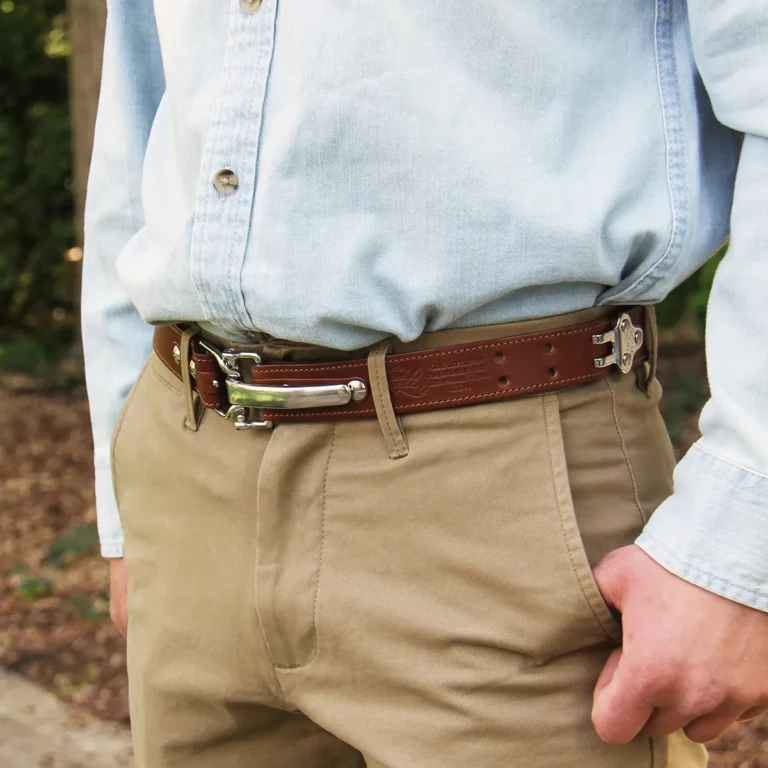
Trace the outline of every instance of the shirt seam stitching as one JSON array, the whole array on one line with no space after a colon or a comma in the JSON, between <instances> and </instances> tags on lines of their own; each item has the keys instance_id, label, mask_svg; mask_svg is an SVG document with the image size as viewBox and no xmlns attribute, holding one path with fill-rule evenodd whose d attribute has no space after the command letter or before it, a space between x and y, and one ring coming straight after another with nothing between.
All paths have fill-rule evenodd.
<instances>
[{"instance_id":1,"label":"shirt seam stitching","mask_svg":"<svg viewBox=\"0 0 768 768\"><path fill-rule=\"evenodd\" d=\"M734 468L748 473L768 482L768 475L763 473L742 465L728 458L721 455L705 446L695 443L692 447L721 462L725 463Z\"/></svg>"},{"instance_id":2,"label":"shirt seam stitching","mask_svg":"<svg viewBox=\"0 0 768 768\"><path fill-rule=\"evenodd\" d=\"M611 302L621 301L632 297L648 288L650 284L663 278L666 273L661 272L662 267L667 267L667 272L673 261L669 258L679 250L687 227L687 204L684 193L687 187L687 169L685 161L685 139L681 122L681 109L679 88L675 71L675 55L672 34L673 21L672 14L672 0L657 0L654 30L654 41L656 53L657 86L659 95L666 150L666 174L672 224L670 236L666 249L658 259L630 285L610 298Z\"/></svg>"}]
</instances>

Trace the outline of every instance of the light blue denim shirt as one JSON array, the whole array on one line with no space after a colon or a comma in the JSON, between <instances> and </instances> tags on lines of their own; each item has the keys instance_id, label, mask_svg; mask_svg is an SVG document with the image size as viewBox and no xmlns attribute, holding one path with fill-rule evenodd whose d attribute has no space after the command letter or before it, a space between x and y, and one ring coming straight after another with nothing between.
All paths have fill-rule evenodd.
<instances>
[{"instance_id":1,"label":"light blue denim shirt","mask_svg":"<svg viewBox=\"0 0 768 768\"><path fill-rule=\"evenodd\" d=\"M96 456L97 507L104 556L120 556L122 535L110 480L109 441L117 412L151 347L151 324L188 320L207 321L229 330L258 329L279 337L350 350L391 334L410 341L426 330L546 316L596 305L657 302L700 265L731 231L731 248L718 273L710 303L707 344L712 397L701 418L703 437L676 469L675 492L659 509L637 543L665 567L698 585L768 611L768 363L764 345L768 286L768 3L762 0L601 0L583 4L567 0L387 0L110 0L104 69L86 216L83 327ZM213 184L222 169L237 175L237 189Z\"/></svg>"}]
</instances>

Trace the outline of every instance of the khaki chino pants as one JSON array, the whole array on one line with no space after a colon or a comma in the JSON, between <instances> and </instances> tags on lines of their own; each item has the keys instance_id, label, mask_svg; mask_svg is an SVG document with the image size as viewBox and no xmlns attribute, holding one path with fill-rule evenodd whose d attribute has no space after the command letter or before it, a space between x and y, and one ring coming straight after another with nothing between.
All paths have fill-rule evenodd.
<instances>
[{"instance_id":1,"label":"khaki chino pants","mask_svg":"<svg viewBox=\"0 0 768 768\"><path fill-rule=\"evenodd\" d=\"M621 637L621 629L600 595L590 569L608 552L633 541L656 506L671 492L672 452L658 409L660 387L647 368L559 392L495 403L410 414L399 420L408 449L405 457L390 459L392 438L375 418L281 424L271 431L239 432L212 412L204 415L197 431L188 427L183 385L153 355L135 385L118 422L113 441L114 484L125 532L125 556L130 575L128 653L132 721L138 768L663 768L697 768L706 764L705 750L679 734L658 741L640 737L622 748L602 744L590 723L592 691L601 667ZM591 311L542 321L435 333L397 349L426 348L583 322L600 312ZM315 348L282 349L278 343L263 352L308 358L325 353Z\"/></svg>"}]
</instances>

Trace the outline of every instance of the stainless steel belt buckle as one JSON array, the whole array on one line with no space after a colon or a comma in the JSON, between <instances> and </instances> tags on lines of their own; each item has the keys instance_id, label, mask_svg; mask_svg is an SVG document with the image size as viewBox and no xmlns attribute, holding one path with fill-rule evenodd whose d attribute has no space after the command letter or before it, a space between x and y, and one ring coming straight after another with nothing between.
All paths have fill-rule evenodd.
<instances>
[{"instance_id":1,"label":"stainless steel belt buckle","mask_svg":"<svg viewBox=\"0 0 768 768\"><path fill-rule=\"evenodd\" d=\"M225 381L230 405L226 411L215 409L219 415L234 422L235 429L269 429L274 426L274 422L252 417L261 409L304 409L340 406L364 400L368 394L366 384L357 378L345 384L306 386L266 386L250 384L243 382L237 364L242 360L247 360L253 365L261 364L261 358L256 352L240 352L230 349L221 351L204 340L200 340L200 346L214 356L226 377Z\"/></svg>"},{"instance_id":2,"label":"stainless steel belt buckle","mask_svg":"<svg viewBox=\"0 0 768 768\"><path fill-rule=\"evenodd\" d=\"M605 333L592 335L593 344L600 344L611 343L613 348L610 354L604 357L594 358L594 367L601 368L615 364L625 374L632 370L635 356L642 346L644 334L642 329L634 325L628 313L623 313L618 319L614 328Z\"/></svg>"},{"instance_id":3,"label":"stainless steel belt buckle","mask_svg":"<svg viewBox=\"0 0 768 768\"><path fill-rule=\"evenodd\" d=\"M240 360L247 359L253 364L261 364L261 358L257 353L247 352L240 352L230 349L221 351L203 339L198 342L201 347L215 358L222 372L226 374L225 381L229 389L230 382L237 382L241 380L241 375L237 365ZM270 429L274 426L273 422L260 419L257 414L252 413L249 408L231 403L226 410L214 409L219 416L232 421L236 430L257 429L261 430Z\"/></svg>"}]
</instances>

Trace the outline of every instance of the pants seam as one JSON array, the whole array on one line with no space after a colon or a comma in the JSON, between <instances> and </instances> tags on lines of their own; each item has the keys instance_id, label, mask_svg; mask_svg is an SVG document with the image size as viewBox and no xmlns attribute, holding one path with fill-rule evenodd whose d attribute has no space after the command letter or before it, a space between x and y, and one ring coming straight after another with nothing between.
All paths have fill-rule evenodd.
<instances>
[{"instance_id":1,"label":"pants seam","mask_svg":"<svg viewBox=\"0 0 768 768\"><path fill-rule=\"evenodd\" d=\"M127 413L134 398L138 387L139 382L143 377L152 360L152 354L146 361L131 389L119 416L119 420L116 425L110 448L110 460L112 472L113 488L115 498L119 510L119 474L116 460L116 453L118 441L121 434Z\"/></svg>"},{"instance_id":2,"label":"pants seam","mask_svg":"<svg viewBox=\"0 0 768 768\"><path fill-rule=\"evenodd\" d=\"M619 423L616 398L614 389L609 378L606 378L606 383L610 393L613 419L619 439L622 452L627 468L632 488L634 500L644 526L647 522L646 517L639 499L636 480L627 451L626 444L622 430Z\"/></svg>"},{"instance_id":3,"label":"pants seam","mask_svg":"<svg viewBox=\"0 0 768 768\"><path fill-rule=\"evenodd\" d=\"M275 665L275 670L286 671L296 670L308 667L317 658L319 651L319 642L317 628L317 610L320 580L324 557L325 541L325 530L329 468L335 444L337 425L334 421L333 425L329 449L324 469L321 514L319 553L318 563L313 600L312 617L312 629L315 647L311 656L304 664L290 665Z\"/></svg>"}]
</instances>

